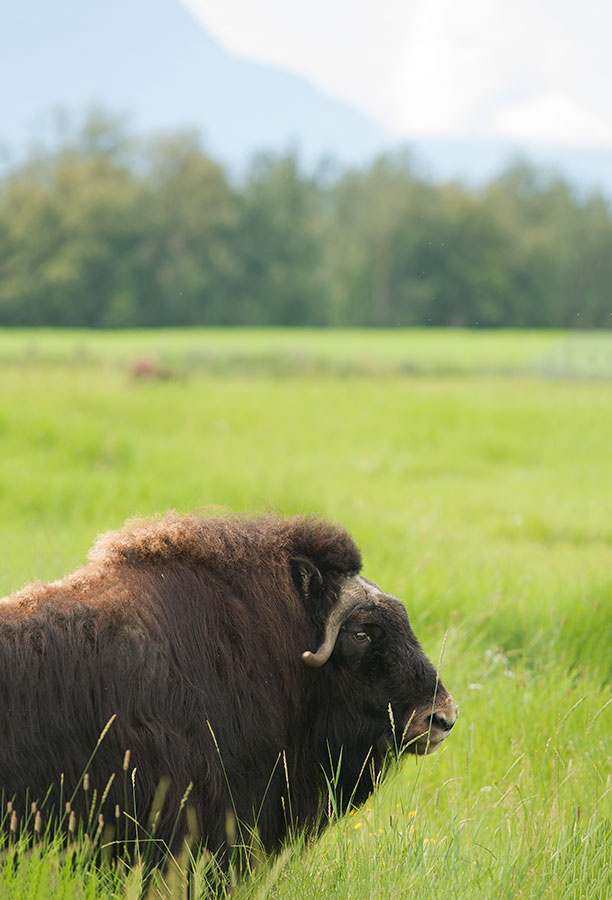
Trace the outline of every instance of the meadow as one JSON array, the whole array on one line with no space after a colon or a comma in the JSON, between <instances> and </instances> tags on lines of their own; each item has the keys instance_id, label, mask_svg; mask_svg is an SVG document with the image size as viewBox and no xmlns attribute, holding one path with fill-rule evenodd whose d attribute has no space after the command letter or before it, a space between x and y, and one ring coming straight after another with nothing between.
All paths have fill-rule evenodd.
<instances>
[{"instance_id":1,"label":"meadow","mask_svg":"<svg viewBox=\"0 0 612 900\"><path fill-rule=\"evenodd\" d=\"M365 808L334 823L315 844L304 849L299 842L232 888L234 897L302 898L541 898L595 900L612 894L612 334L544 332L364 331L194 331L106 332L0 331L0 597L34 578L54 580L81 563L98 533L135 517L214 504L231 510L321 514L346 525L363 551L365 574L405 601L415 631L460 706L460 720L441 750L428 758L402 760ZM142 887L139 866L122 873L92 866L84 849L67 853L49 836L32 851L19 842L1 850L0 897L137 898ZM181 877L170 874L149 887L150 897L182 897ZM159 364L159 378L134 377L134 361L146 357Z\"/></svg>"}]
</instances>

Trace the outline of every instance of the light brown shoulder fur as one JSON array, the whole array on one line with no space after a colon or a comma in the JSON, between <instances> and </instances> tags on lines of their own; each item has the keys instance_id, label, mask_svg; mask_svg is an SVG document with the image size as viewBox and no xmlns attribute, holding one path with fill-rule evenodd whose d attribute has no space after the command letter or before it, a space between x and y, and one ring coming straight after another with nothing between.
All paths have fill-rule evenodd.
<instances>
[{"instance_id":1,"label":"light brown shoulder fur","mask_svg":"<svg viewBox=\"0 0 612 900\"><path fill-rule=\"evenodd\" d=\"M250 567L255 559L260 563L266 558L305 556L323 571L355 573L362 567L360 554L352 539L343 528L317 518L301 516L283 518L270 515L261 517L240 516L180 515L174 511L156 520L131 520L120 530L108 532L99 538L89 556L92 563L139 565L154 561L165 562L202 563L213 569Z\"/></svg>"}]
</instances>

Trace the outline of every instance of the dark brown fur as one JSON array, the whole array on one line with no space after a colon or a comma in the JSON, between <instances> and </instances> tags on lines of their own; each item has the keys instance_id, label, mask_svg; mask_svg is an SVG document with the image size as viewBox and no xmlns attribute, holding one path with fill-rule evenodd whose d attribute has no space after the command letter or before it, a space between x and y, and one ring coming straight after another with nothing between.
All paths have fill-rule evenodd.
<instances>
[{"instance_id":1,"label":"dark brown fur","mask_svg":"<svg viewBox=\"0 0 612 900\"><path fill-rule=\"evenodd\" d=\"M54 584L33 583L0 603L0 786L22 811L27 799L41 802L51 787L46 807L58 807L60 774L64 775L63 800L71 795L108 720L115 717L89 768L90 782L101 794L112 772L116 773L103 812L112 821L116 804L125 809L124 782L128 780L128 812L146 824L156 786L165 776L171 780L156 834L167 841L174 832L175 845L186 832L185 812L179 814L180 801L189 783L193 785L190 798L202 839L213 852L224 846L228 810L247 827L255 826L266 850L275 848L287 834L288 826L314 827L326 784L325 775L343 752L344 805L353 792L358 802L372 789L371 776L358 774L372 746L378 765L380 741L390 741L386 694L381 693L375 717L351 709L351 684L335 656L318 671L302 663L302 651L317 648L326 616L342 578L360 571L360 553L344 529L312 518L169 516L155 522L134 522L99 539L86 566ZM321 572L324 589L310 608L291 578L290 561L306 559ZM414 640L418 662L409 706L432 701L435 673ZM127 776L122 769L126 749L132 752ZM132 777L137 805L132 809ZM80 789L72 805L83 802ZM367 675L360 688L370 691Z\"/></svg>"}]
</instances>

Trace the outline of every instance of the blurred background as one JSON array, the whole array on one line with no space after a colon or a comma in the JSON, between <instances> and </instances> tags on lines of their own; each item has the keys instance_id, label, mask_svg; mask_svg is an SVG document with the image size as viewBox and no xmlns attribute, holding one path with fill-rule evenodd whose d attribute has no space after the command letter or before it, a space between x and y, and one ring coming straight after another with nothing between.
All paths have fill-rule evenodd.
<instances>
[{"instance_id":1,"label":"blurred background","mask_svg":"<svg viewBox=\"0 0 612 900\"><path fill-rule=\"evenodd\" d=\"M434 0L292 4L266 0L254 5L242 0L87 0L25 0L4 10L0 49L0 324L113 327L177 325L421 326L602 328L612 325L612 211L612 109L608 88L612 74L607 44L612 14L594 0L528 3Z\"/></svg>"}]
</instances>

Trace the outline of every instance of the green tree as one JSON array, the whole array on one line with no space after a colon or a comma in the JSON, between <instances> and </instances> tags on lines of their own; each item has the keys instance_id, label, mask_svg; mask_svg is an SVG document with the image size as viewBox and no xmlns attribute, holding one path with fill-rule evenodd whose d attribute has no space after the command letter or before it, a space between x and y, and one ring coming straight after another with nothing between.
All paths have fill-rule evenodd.
<instances>
[{"instance_id":1,"label":"green tree","mask_svg":"<svg viewBox=\"0 0 612 900\"><path fill-rule=\"evenodd\" d=\"M572 221L568 242L566 261L566 271L561 324L566 327L612 327L612 236L612 215L610 207L603 197L596 195L586 198Z\"/></svg>"},{"instance_id":2,"label":"green tree","mask_svg":"<svg viewBox=\"0 0 612 900\"><path fill-rule=\"evenodd\" d=\"M105 324L108 309L130 296L132 286L130 277L131 259L138 241L138 224L134 214L142 188L136 176L106 157L81 157L69 150L52 160L29 165L9 178L3 186L0 216L0 232L3 248L0 258L0 314L5 324L94 326Z\"/></svg>"},{"instance_id":3,"label":"green tree","mask_svg":"<svg viewBox=\"0 0 612 900\"><path fill-rule=\"evenodd\" d=\"M512 262L515 252L513 232L479 197L456 183L437 189L436 202L423 212L424 230L412 248L410 259L414 270L421 273L428 286L428 296L420 308L420 323L449 326L482 326L516 325L521 316L521 299L517 292L517 275ZM401 272L403 254L401 242L395 255ZM400 231L400 242L406 231Z\"/></svg>"},{"instance_id":4,"label":"green tree","mask_svg":"<svg viewBox=\"0 0 612 900\"><path fill-rule=\"evenodd\" d=\"M436 185L419 176L407 151L383 156L364 168L345 171L322 167L313 175L303 173L295 154L257 156L242 180L231 183L223 166L211 159L194 133L176 133L145 142L132 139L119 119L95 110L81 125L63 124L52 147L43 148L0 181L0 325L128 326L161 325L422 325L612 327L610 284L612 280L612 210L602 195L580 196L565 180L519 161L479 191L458 183Z\"/></svg>"},{"instance_id":5,"label":"green tree","mask_svg":"<svg viewBox=\"0 0 612 900\"><path fill-rule=\"evenodd\" d=\"M419 179L414 174L410 155L403 153L396 156L381 157L365 170L353 170L342 176L330 191L329 218L326 236L326 270L330 285L334 323L384 326L415 323L420 320L420 310L430 292L430 288L414 254L414 247L427 235L427 220L436 198L436 190ZM398 252L402 253L401 264L397 258Z\"/></svg>"},{"instance_id":6,"label":"green tree","mask_svg":"<svg viewBox=\"0 0 612 900\"><path fill-rule=\"evenodd\" d=\"M322 219L320 190L316 179L301 175L295 154L278 157L263 155L254 159L240 195L239 257L242 281L239 304L240 320L246 324L279 325L321 325L329 322L329 309L322 269Z\"/></svg>"},{"instance_id":7,"label":"green tree","mask_svg":"<svg viewBox=\"0 0 612 900\"><path fill-rule=\"evenodd\" d=\"M238 206L235 193L230 189L223 168L204 153L195 134L187 133L156 139L148 151L149 167L146 193L141 212L142 239L136 262L138 274L138 322L143 325L160 324L184 325L201 324L232 324L240 320L234 307L239 278L235 254L238 222Z\"/></svg>"}]
</instances>

